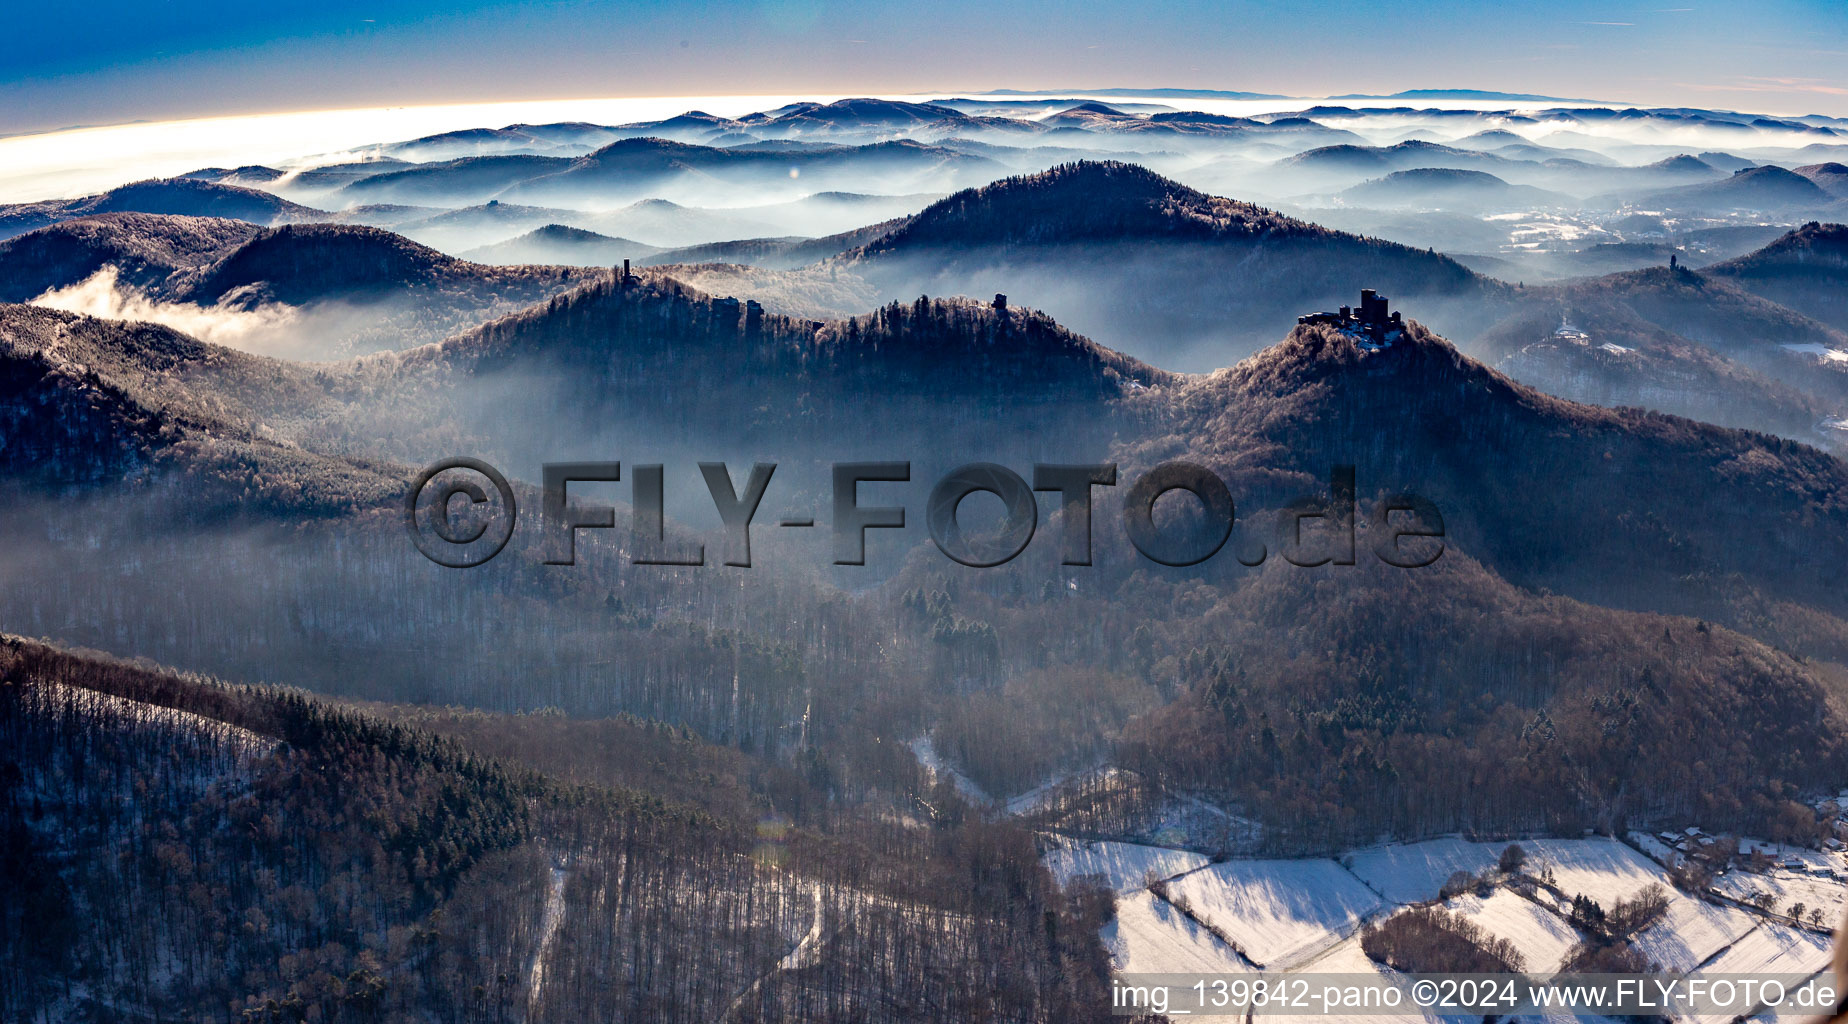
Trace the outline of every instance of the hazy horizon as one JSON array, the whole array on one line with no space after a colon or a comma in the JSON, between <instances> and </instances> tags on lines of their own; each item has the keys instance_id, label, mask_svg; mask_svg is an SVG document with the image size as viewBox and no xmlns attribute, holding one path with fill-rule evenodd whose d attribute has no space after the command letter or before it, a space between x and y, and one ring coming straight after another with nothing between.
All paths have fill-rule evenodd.
<instances>
[{"instance_id":1,"label":"hazy horizon","mask_svg":"<svg viewBox=\"0 0 1848 1024\"><path fill-rule=\"evenodd\" d=\"M981 92L949 89L911 93L849 92L576 98L356 107L246 113L164 120L142 120L0 135L0 203L83 196L136 180L182 174L202 167L292 163L312 159L325 162L360 147L466 129L577 121L614 125L662 119L695 109L723 116L738 116L803 101L828 102L858 95L916 102ZM1119 95L1121 88L1100 87L1091 89L1013 90L1009 93L1125 103L1141 101L1218 114L1249 116L1289 111L1332 99L1328 96L1296 96L1277 99L1186 98L1158 95L1164 87L1150 87L1143 96ZM1526 110L1590 105L1598 96L1544 102L1446 98L1432 103L1451 110ZM1691 130L1685 137L1656 140L1691 149L1721 143ZM1340 104L1360 109L1403 105L1381 97L1336 99ZM1577 128L1623 134L1623 125L1602 129ZM1754 108L1754 114L1790 115Z\"/></svg>"},{"instance_id":2,"label":"hazy horizon","mask_svg":"<svg viewBox=\"0 0 1848 1024\"><path fill-rule=\"evenodd\" d=\"M1096 3L1067 8L1059 15L958 2L929 8L837 8L817 0L701 5L681 3L515 5L477 1L456 6L401 0L390 5L330 3L310 11L257 9L215 2L160 8L110 2L71 11L47 8L24 11L0 49L0 132L47 131L78 125L395 105L449 104L556 97L784 94L879 95L1018 89L1185 88L1247 91L1310 97L1424 88L1484 90L1603 99L1635 106L1705 106L1804 114L1848 115L1848 86L1838 71L1848 51L1848 15L1827 0L1778 0L1745 10L1707 6L1627 7L1577 0L1530 11L1493 10L1450 0L1401 16L1350 0L1301 11L1270 3L1168 6L1157 17Z\"/></svg>"}]
</instances>

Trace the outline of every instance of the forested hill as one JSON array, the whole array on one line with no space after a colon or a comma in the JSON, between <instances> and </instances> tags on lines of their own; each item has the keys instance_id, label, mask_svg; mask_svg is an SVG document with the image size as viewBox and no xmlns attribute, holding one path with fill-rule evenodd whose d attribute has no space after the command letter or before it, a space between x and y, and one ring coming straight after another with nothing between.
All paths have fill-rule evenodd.
<instances>
[{"instance_id":1,"label":"forested hill","mask_svg":"<svg viewBox=\"0 0 1848 1024\"><path fill-rule=\"evenodd\" d=\"M85 280L106 266L115 266L119 282L154 293L164 293L171 277L204 267L259 234L263 229L249 222L225 218L126 213L109 213L74 219L26 233L0 243L0 301L26 302L48 291Z\"/></svg>"},{"instance_id":2,"label":"forested hill","mask_svg":"<svg viewBox=\"0 0 1848 1024\"><path fill-rule=\"evenodd\" d=\"M1008 178L983 187L964 190L936 202L892 231L855 251L866 258L901 253L910 248L1056 245L1088 242L1107 248L1142 242L1207 242L1266 241L1285 246L1312 241L1335 244L1340 251L1373 251L1407 261L1427 279L1425 291L1477 282L1478 275L1445 256L1377 239L1366 239L1303 221L1252 204L1199 192L1133 163L1080 161L1036 174Z\"/></svg>"},{"instance_id":3,"label":"forested hill","mask_svg":"<svg viewBox=\"0 0 1848 1024\"><path fill-rule=\"evenodd\" d=\"M285 200L268 192L189 178L138 181L93 196L0 206L0 239L50 224L94 214L126 212L231 218L261 224L321 219L326 213Z\"/></svg>"},{"instance_id":4,"label":"forested hill","mask_svg":"<svg viewBox=\"0 0 1848 1024\"><path fill-rule=\"evenodd\" d=\"M488 267L451 257L382 229L353 225L305 224L289 225L262 232L187 282L183 295L201 302L215 301L236 290L261 284L267 298L299 305L335 296L353 297L430 289L504 288L515 291L520 302L538 302L565 285L607 274L606 270L557 267Z\"/></svg>"},{"instance_id":5,"label":"forested hill","mask_svg":"<svg viewBox=\"0 0 1848 1024\"><path fill-rule=\"evenodd\" d=\"M491 933L485 879L511 886L512 852L533 837L535 780L411 731L333 708L296 692L233 687L59 652L15 637L0 640L0 723L5 891L25 898L0 916L5 948L32 952L0 989L9 1015L34 1005L56 1006L56 1018L198 1015L196 1019L297 1019L311 1008L324 1019L384 1019L421 1009L466 1013L472 983L495 977L464 943ZM501 971L518 970L517 950L496 951ZM315 898L334 889L348 894L341 901ZM236 956L222 954L233 935Z\"/></svg>"},{"instance_id":6,"label":"forested hill","mask_svg":"<svg viewBox=\"0 0 1848 1024\"><path fill-rule=\"evenodd\" d=\"M734 299L714 298L657 272L646 272L625 288L612 280L599 281L431 348L402 354L396 360L409 367L434 357L479 372L500 365L556 360L594 367L615 378L648 370L715 382L741 374L808 394L879 387L888 392L924 391L1025 400L1114 394L1131 382L1147 385L1174 381L1176 376L1110 350L1065 329L1043 313L967 301L919 300L892 304L863 316L832 322L803 321L753 310Z\"/></svg>"},{"instance_id":7,"label":"forested hill","mask_svg":"<svg viewBox=\"0 0 1848 1024\"><path fill-rule=\"evenodd\" d=\"M978 188L964 190L938 201L891 232L861 247L868 254L897 251L908 245L1010 243L1021 244L1088 239L1112 243L1152 236L1203 239L1265 234L1279 236L1335 233L1247 203L1205 195L1136 164L1082 161L1035 174L1012 177ZM1084 202L1071 201L1082 193Z\"/></svg>"},{"instance_id":8,"label":"forested hill","mask_svg":"<svg viewBox=\"0 0 1848 1024\"><path fill-rule=\"evenodd\" d=\"M926 611L942 589L936 630L951 632L949 616L991 624L1001 650L1064 646L1075 666L1044 677L1024 671L1004 687L951 701L932 739L981 785L1006 794L1030 788L1035 773L1013 766L1077 734L1087 713L1124 720L1113 762L1252 815L1281 850L1336 849L1382 835L1434 835L1458 826L1487 831L1617 829L1624 820L1723 820L1776 835L1801 836L1814 817L1794 796L1821 791L1848 769L1834 663L1848 657L1848 626L1830 568L1848 557L1848 469L1829 454L1791 441L1632 409L1601 409L1546 396L1473 361L1411 321L1403 340L1371 352L1336 330L1309 325L1237 367L1178 386L1159 430L1116 451L1125 478L1173 458L1211 466L1240 501L1232 539L1203 567L1160 576L1144 562L1077 579L1082 590L1014 604L925 567L902 582ZM1381 498L1410 491L1433 501L1443 517L1443 556L1415 571L1388 566L1377 557ZM1334 556L1326 522L1272 530L1267 510L1297 496L1325 496L1336 465L1356 466L1355 564L1290 565ZM1103 804L1067 823L1079 828L1111 822ZM1111 665L1120 675L1089 676L1075 665ZM1502 795L1524 785L1531 795L1511 802ZM1069 763L1089 753L1068 739Z\"/></svg>"},{"instance_id":9,"label":"forested hill","mask_svg":"<svg viewBox=\"0 0 1848 1024\"><path fill-rule=\"evenodd\" d=\"M1489 322L1515 289L1479 275L1439 253L1323 228L1244 202L1206 195L1139 166L1109 162L1080 162L951 194L884 236L822 264L823 268L860 275L888 298L905 299L920 293L986 296L1000 291L1020 303L1056 310L1066 327L1172 370L1203 371L1229 364L1286 333L1298 314L1353 303L1362 287L1378 288L1454 333L1454 325Z\"/></svg>"},{"instance_id":10,"label":"forested hill","mask_svg":"<svg viewBox=\"0 0 1848 1024\"><path fill-rule=\"evenodd\" d=\"M770 833L598 778L567 783L469 749L481 736L451 739L286 690L236 686L0 637L0 945L23 954L0 961L0 1014L50 1008L53 1019L188 1019L204 1021L587 1020L842 1019L903 1006L897 1019L1091 1020L1105 1005L1098 895L1059 896L1025 832L970 823L911 838L894 825L879 839L862 823L828 835L783 824ZM539 748L555 754L583 729L559 728ZM520 731L486 730L503 744Z\"/></svg>"},{"instance_id":11,"label":"forested hill","mask_svg":"<svg viewBox=\"0 0 1848 1024\"><path fill-rule=\"evenodd\" d=\"M42 488L75 484L99 486L121 480L145 482L166 472L199 486L190 492L195 515L230 504L252 502L298 516L338 515L381 503L403 486L399 472L366 459L335 456L304 449L280 434L289 417L319 404L326 378L305 367L212 345L158 324L104 320L30 306L0 304L0 410L0 470L12 481Z\"/></svg>"},{"instance_id":12,"label":"forested hill","mask_svg":"<svg viewBox=\"0 0 1848 1024\"><path fill-rule=\"evenodd\" d=\"M1682 582L1689 572L1709 573L1743 587L1842 613L1845 609L1828 567L1848 557L1848 466L1823 451L1770 435L1730 429L1636 409L1608 409L1564 401L1520 384L1467 357L1414 321L1403 342L1370 355L1332 328L1306 327L1237 367L1198 381L1180 404L1177 430L1195 452L1243 483L1242 493L1265 490L1267 477L1293 466L1312 477L1326 472L1315 459L1354 463L1374 487L1415 486L1441 506L1452 537L1508 578L1622 606L1716 614L1715 595Z\"/></svg>"},{"instance_id":13,"label":"forested hill","mask_svg":"<svg viewBox=\"0 0 1848 1024\"><path fill-rule=\"evenodd\" d=\"M1705 268L1702 273L1725 278L1744 288L1842 330L1848 330L1848 225L1811 222L1786 234L1754 252Z\"/></svg>"}]
</instances>

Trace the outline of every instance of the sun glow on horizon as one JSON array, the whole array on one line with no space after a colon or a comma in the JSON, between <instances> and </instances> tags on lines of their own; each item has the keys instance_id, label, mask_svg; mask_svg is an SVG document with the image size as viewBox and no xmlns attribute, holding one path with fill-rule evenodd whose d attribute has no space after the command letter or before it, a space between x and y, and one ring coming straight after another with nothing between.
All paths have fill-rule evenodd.
<instances>
[{"instance_id":1,"label":"sun glow on horizon","mask_svg":"<svg viewBox=\"0 0 1848 1024\"><path fill-rule=\"evenodd\" d=\"M0 203L85 196L132 181L183 174L203 167L326 161L363 147L451 131L525 123L580 121L613 124L660 119L692 109L735 115L805 100L834 100L838 96L788 95L735 95L564 99L370 107L245 114L81 127L0 138Z\"/></svg>"},{"instance_id":2,"label":"sun glow on horizon","mask_svg":"<svg viewBox=\"0 0 1848 1024\"><path fill-rule=\"evenodd\" d=\"M79 127L0 137L0 204L87 196L134 181L178 175L211 166L273 165L285 169L311 162L325 164L366 147L458 130L577 121L611 125L663 119L695 109L721 116L736 116L802 102L830 102L852 95L918 102L955 96L1016 100L1043 98L1097 99L1107 103L1148 103L1236 116L1277 113L1328 101L1356 108L1405 104L1405 100L1298 98L1259 100L1102 95L1079 90L1016 92L989 97L976 90L945 90L928 93L834 93L697 95L552 99L344 108L242 114ZM1451 109L1512 109L1535 104L1470 99L1441 101ZM1545 106L1584 106L1576 102L1562 101Z\"/></svg>"}]
</instances>

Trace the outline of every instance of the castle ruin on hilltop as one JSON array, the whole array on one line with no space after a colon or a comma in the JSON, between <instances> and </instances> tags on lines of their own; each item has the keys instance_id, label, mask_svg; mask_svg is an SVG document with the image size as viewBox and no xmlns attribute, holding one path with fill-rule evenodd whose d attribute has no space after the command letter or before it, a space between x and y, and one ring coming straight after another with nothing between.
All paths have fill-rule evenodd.
<instances>
[{"instance_id":1,"label":"castle ruin on hilltop","mask_svg":"<svg viewBox=\"0 0 1848 1024\"><path fill-rule=\"evenodd\" d=\"M1341 306L1338 312L1317 312L1299 316L1298 325L1320 324L1333 326L1351 337L1366 348L1377 349L1389 347L1401 338L1404 325L1399 311L1389 311L1389 299L1372 289L1362 289L1359 307Z\"/></svg>"}]
</instances>

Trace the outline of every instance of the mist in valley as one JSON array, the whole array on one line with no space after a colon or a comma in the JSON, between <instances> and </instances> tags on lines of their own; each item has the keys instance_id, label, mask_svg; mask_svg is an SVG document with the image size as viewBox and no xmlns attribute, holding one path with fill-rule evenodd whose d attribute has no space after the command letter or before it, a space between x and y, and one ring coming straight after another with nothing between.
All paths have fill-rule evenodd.
<instances>
[{"instance_id":1,"label":"mist in valley","mask_svg":"<svg viewBox=\"0 0 1848 1024\"><path fill-rule=\"evenodd\" d=\"M0 917L7 1008L134 1004L162 1014L380 1019L420 1012L490 1020L849 1020L926 1006L916 1019L1092 1020L1113 966L1151 956L1138 913L1246 927L1240 911L1175 902L1159 873L1103 880L1067 869L1083 857L1197 858L1198 883L1278 864L1349 878L1355 848L1460 835L1617 847L1618 836L1691 824L1814 847L1832 827L1811 802L1848 778L1839 702L1848 620L1835 569L1848 554L1848 327L1841 319L1848 119L1606 107L1580 101L1315 100L1072 95L631 102L352 115L354 129L283 115L241 145L203 133L150 157L148 182L86 177L82 196L42 185L77 148L0 139L0 303L0 531L0 731L33 755L0 771L34 795L6 834L10 886L35 900ZM518 523L485 565L447 569L420 552L439 513L463 536L514 518L502 495L410 488L425 466L465 455L508 478ZM987 462L1020 477L1034 530L1017 556L983 568L950 556L1012 540L999 495L978 490L932 531L932 493L954 469ZM1633 951L1632 938L1547 908L1547 875L1514 867L1472 884L1515 888L1579 950ZM856 487L859 508L904 510L903 524L840 534L837 465L893 462ZM720 462L736 495L774 463L744 542L701 467ZM589 463L566 489L576 530L549 520L546 465ZM1089 522L1035 467L1090 467ZM46 922L85 920L112 899L96 954ZM1180 463L1204 491L1140 489L1155 467ZM1705 900L1710 876L1664 867L1675 901ZM106 834L121 856L84 863L64 837ZM1373 288L1402 320L1335 315ZM48 952L14 955L30 913ZM1151 535L1205 554L1158 561ZM229 967L203 952L229 942L253 955ZM1804 926L1731 908L1750 929Z\"/></svg>"}]
</instances>

